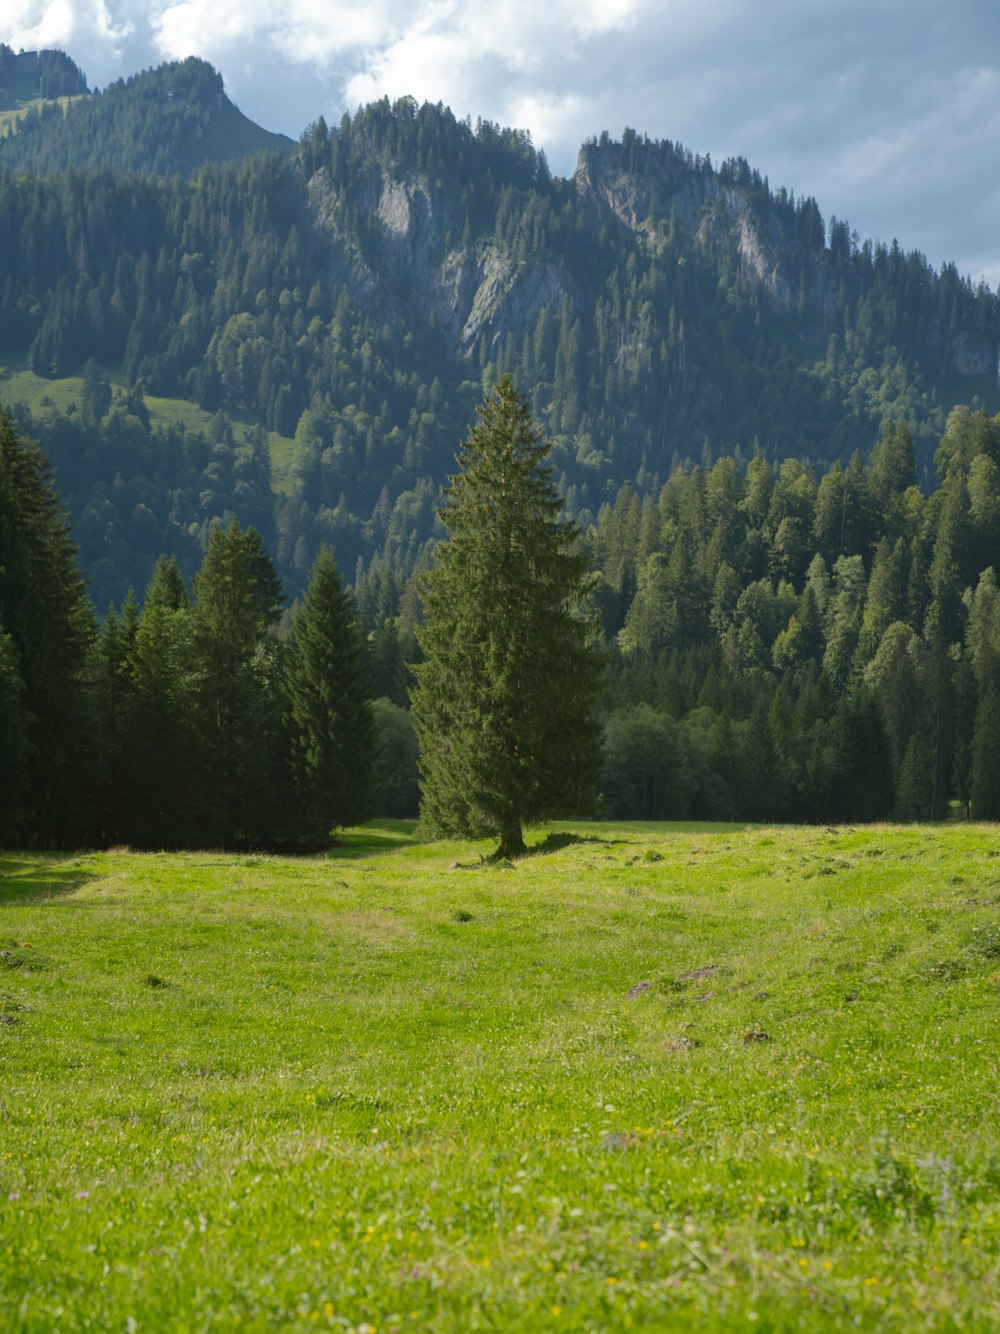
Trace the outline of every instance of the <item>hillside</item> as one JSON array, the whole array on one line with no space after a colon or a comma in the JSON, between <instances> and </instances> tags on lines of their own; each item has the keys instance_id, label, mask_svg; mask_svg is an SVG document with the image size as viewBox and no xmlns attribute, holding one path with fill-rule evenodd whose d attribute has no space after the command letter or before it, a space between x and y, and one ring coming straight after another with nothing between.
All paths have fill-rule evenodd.
<instances>
[{"instance_id":1,"label":"hillside","mask_svg":"<svg viewBox=\"0 0 1000 1334\"><path fill-rule=\"evenodd\" d=\"M24 1331L224 1325L252 1329L574 1330L600 1328L985 1330L1000 1322L996 1282L1000 1193L994 1050L998 945L995 827L872 829L577 825L556 831L514 870L479 866L474 844L416 845L407 825L355 831L329 859L110 854L6 857L0 1031L7 1107L0 1170L1 1322Z\"/></svg>"},{"instance_id":2,"label":"hillside","mask_svg":"<svg viewBox=\"0 0 1000 1334\"><path fill-rule=\"evenodd\" d=\"M488 124L466 125L440 106L380 102L331 130L321 120L307 130L293 156L204 162L216 131L236 151L232 109L210 67L190 61L141 76L32 125L0 150L0 366L60 382L81 374L88 358L132 389L259 425L281 444L284 472L293 458L295 511L282 519L305 568L336 513L334 541L346 570L372 559L381 515L398 535L393 558L408 573L432 533L432 501L486 382L505 370L530 392L572 508L587 521L627 482L652 495L683 460L709 464L722 455L793 457L821 466L870 454L884 417L909 423L921 487L933 487L932 458L952 404L978 399L990 410L1000 407L995 368L1000 312L996 295L897 247L860 242L840 220L825 224L815 202L775 190L743 161L714 165L675 145L629 134L586 144L571 180L553 179L526 134ZM116 476L91 454L91 471L72 486L91 502ZM142 170L141 178L57 170L65 162ZM76 428L61 419L34 423L48 444ZM201 519L191 512L175 516L183 528Z\"/></svg>"},{"instance_id":3,"label":"hillside","mask_svg":"<svg viewBox=\"0 0 1000 1334\"><path fill-rule=\"evenodd\" d=\"M54 101L60 98L86 95L89 91L83 71L64 52L53 50L15 52L8 46L0 42L0 111L22 108L35 101Z\"/></svg>"},{"instance_id":4,"label":"hillside","mask_svg":"<svg viewBox=\"0 0 1000 1334\"><path fill-rule=\"evenodd\" d=\"M0 172L60 173L71 170L189 175L206 162L222 162L262 152L288 153L293 145L286 137L266 131L245 117L224 94L221 76L203 61L192 58L114 82L104 91L62 107L49 101L36 103L16 120L15 131L0 141ZM43 52L41 82L54 87L53 74L45 72L44 60L62 53Z\"/></svg>"}]
</instances>

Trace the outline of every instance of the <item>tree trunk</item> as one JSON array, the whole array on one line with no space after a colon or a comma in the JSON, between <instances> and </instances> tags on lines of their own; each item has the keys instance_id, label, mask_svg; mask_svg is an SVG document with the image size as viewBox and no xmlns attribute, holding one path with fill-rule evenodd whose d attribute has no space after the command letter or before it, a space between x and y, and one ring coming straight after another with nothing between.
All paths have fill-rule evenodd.
<instances>
[{"instance_id":1,"label":"tree trunk","mask_svg":"<svg viewBox=\"0 0 1000 1334\"><path fill-rule=\"evenodd\" d=\"M500 825L500 844L493 856L493 860L512 860L526 855L527 849L524 842L520 819L514 817L507 820L502 821Z\"/></svg>"}]
</instances>

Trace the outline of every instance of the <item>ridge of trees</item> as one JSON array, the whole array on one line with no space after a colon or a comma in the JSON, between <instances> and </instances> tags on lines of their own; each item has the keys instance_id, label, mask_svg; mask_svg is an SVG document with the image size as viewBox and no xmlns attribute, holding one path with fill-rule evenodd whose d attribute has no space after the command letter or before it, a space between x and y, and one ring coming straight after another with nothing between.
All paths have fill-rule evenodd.
<instances>
[{"instance_id":1,"label":"ridge of trees","mask_svg":"<svg viewBox=\"0 0 1000 1334\"><path fill-rule=\"evenodd\" d=\"M187 485L189 452L148 430L134 456L155 463L156 481L99 441L122 435L120 399L101 412L93 398L70 416L38 412L23 424L50 449L75 524L100 511L110 547L127 553L136 505L152 511L161 538L143 543L143 567L97 572L96 587L119 600L128 583L144 587L159 551L178 549L177 530L197 529L202 556L208 523L228 510L266 535L287 587L299 593L321 545L330 542L343 571L386 559L408 577L434 533L433 496L484 389L501 372L532 388L532 411L553 443L552 460L570 509L586 525L624 482L654 496L678 466L710 466L720 455L796 457L823 467L869 449L884 417L909 422L921 488L933 486L932 456L952 402L973 388L993 405L1000 308L995 294L898 247L862 243L841 220L824 222L814 201L776 191L741 159L721 165L630 132L583 146L578 180L554 180L526 133L457 119L444 106L378 102L330 129L320 120L304 133L292 160L268 155L201 167L193 178L151 175L155 155L136 153L144 174L72 169L40 176L0 159L0 356L53 379L81 373L89 361L122 377L140 425L142 393L188 399L212 414L240 415L295 442L292 488L270 498L256 485L233 498L225 485ZM222 96L216 73L198 61L130 80L119 92L148 108L150 131L182 124L189 102L168 97L177 79L190 73L193 107ZM774 291L741 265L737 232L744 224L769 240L783 285ZM488 271L506 295L460 328L444 293L479 282ZM634 225L625 225L613 194L622 178L642 204ZM383 198L405 205L408 231L394 232L382 215ZM115 497L117 474L137 478L120 512ZM239 451L227 463L211 439L212 466L232 475ZM149 496L186 495L166 516ZM694 216L677 209L681 196L696 199ZM956 378L955 361L982 374Z\"/></svg>"},{"instance_id":2,"label":"ridge of trees","mask_svg":"<svg viewBox=\"0 0 1000 1334\"><path fill-rule=\"evenodd\" d=\"M53 102L30 107L13 132L0 140L0 171L48 174L76 171L149 174L154 176L189 175L205 162L241 158L253 153L290 151L292 141L267 131L245 118L225 95L221 75L203 60L191 57L181 62L171 62L118 81L65 107ZM47 98L88 92L80 70L60 52L41 52L38 95ZM24 55L4 57L0 47L0 89L6 69L25 59Z\"/></svg>"},{"instance_id":3,"label":"ridge of trees","mask_svg":"<svg viewBox=\"0 0 1000 1334\"><path fill-rule=\"evenodd\" d=\"M8 45L0 43L0 109L8 109L23 103L41 99L47 100L84 95L89 91L84 73L66 53L58 50L24 51L16 52Z\"/></svg>"},{"instance_id":4,"label":"ridge of trees","mask_svg":"<svg viewBox=\"0 0 1000 1334\"><path fill-rule=\"evenodd\" d=\"M906 424L886 422L867 465L860 454L823 472L790 458L775 468L764 455L679 468L654 496L625 484L580 539L595 578L591 601L608 649L608 679L601 704L604 760L596 791L605 812L620 818L792 820L942 819L955 809L974 818L1000 819L1000 591L1000 414L954 409L935 455L940 484L927 496L917 487L914 443ZM140 846L317 846L323 827L360 819L365 810L415 814L416 741L408 704L409 665L420 661L421 605L414 582L382 559L360 573L348 597L329 551L320 554L298 613L283 611L280 585L260 535L232 521L211 523L201 565L189 583L171 556L159 560L141 605L131 593L96 624L43 453L5 416L0 423L0 739L7 762L0 777L0 834L5 842L130 842ZM355 724L331 732L331 680Z\"/></svg>"}]
</instances>

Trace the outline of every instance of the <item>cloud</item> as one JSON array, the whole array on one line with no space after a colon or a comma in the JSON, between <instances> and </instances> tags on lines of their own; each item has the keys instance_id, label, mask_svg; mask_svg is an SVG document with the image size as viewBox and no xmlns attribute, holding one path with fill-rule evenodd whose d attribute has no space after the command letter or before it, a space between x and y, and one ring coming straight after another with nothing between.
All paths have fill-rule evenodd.
<instances>
[{"instance_id":1,"label":"cloud","mask_svg":"<svg viewBox=\"0 0 1000 1334\"><path fill-rule=\"evenodd\" d=\"M294 135L321 112L331 120L375 97L409 95L449 105L455 112L528 128L556 172L571 172L581 140L606 129L617 136L626 125L713 156L743 155L776 184L816 197L824 214L844 217L859 231L923 250L936 265L946 259L1000 282L995 193L984 182L1000 179L1000 7L991 0L953 0L946 10L935 0L838 0L717 0L700 7L683 0L437 0L254 0L3 0L0 38L19 46L62 45L99 84L165 58L200 54L220 68L230 94L247 114L268 127Z\"/></svg>"}]
</instances>

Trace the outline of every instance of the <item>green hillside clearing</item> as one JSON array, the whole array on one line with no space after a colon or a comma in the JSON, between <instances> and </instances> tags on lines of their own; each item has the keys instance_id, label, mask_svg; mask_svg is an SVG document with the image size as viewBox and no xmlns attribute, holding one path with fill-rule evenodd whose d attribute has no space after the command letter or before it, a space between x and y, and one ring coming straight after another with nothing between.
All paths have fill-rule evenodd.
<instances>
[{"instance_id":1,"label":"green hillside clearing","mask_svg":"<svg viewBox=\"0 0 1000 1334\"><path fill-rule=\"evenodd\" d=\"M23 403L34 413L44 412L47 407L66 414L82 402L83 375L50 379L36 375L21 358L0 365L0 399L10 404ZM187 430L211 434L213 415L190 401L146 394L144 400L152 423L175 424ZM294 440L269 430L267 434L273 472L273 490L281 495L292 491L296 452ZM226 413L232 424L234 438L238 444L244 444L255 422L251 413L238 411ZM125 393L127 388L119 370L110 370L108 377L113 389Z\"/></svg>"},{"instance_id":2,"label":"green hillside clearing","mask_svg":"<svg viewBox=\"0 0 1000 1334\"><path fill-rule=\"evenodd\" d=\"M11 99L0 102L0 138L14 131L18 122L33 108L40 110L57 102L65 114L68 105L90 94L81 94L76 96L64 96L54 99L33 98L23 102L16 99Z\"/></svg>"},{"instance_id":3,"label":"green hillside clearing","mask_svg":"<svg viewBox=\"0 0 1000 1334\"><path fill-rule=\"evenodd\" d=\"M7 1329L422 1329L996 1329L1000 1202L995 1026L1000 989L1000 866L995 826L812 828L582 824L510 869L479 865L482 846L415 843L408 825L382 824L355 831L332 856L298 861L216 855L7 855L0 865L0 1049L4 1129L0 1166L1 1325Z\"/></svg>"}]
</instances>

